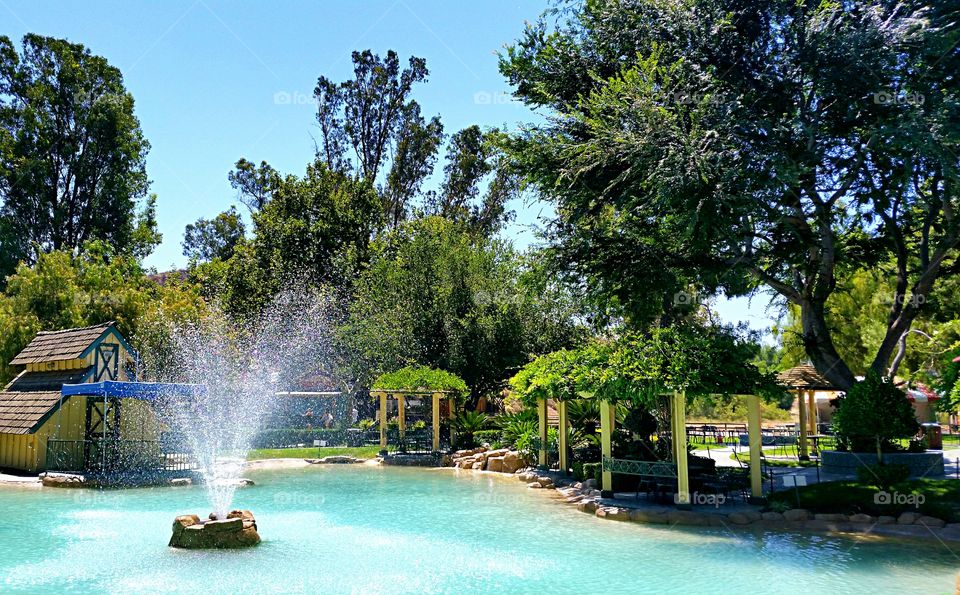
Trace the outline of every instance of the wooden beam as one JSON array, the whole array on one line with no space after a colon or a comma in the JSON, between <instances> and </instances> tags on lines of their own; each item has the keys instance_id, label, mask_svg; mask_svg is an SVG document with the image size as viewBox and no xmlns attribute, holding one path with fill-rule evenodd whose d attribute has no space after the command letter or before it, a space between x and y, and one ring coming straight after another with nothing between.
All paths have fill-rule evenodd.
<instances>
[{"instance_id":1,"label":"wooden beam","mask_svg":"<svg viewBox=\"0 0 960 595\"><path fill-rule=\"evenodd\" d=\"M380 436L380 453L385 455L387 450L387 400L387 393L379 393L380 401L379 422Z\"/></svg>"},{"instance_id":2,"label":"wooden beam","mask_svg":"<svg viewBox=\"0 0 960 595\"><path fill-rule=\"evenodd\" d=\"M538 417L538 433L540 444L538 454L538 466L547 466L547 452L548 430L547 407L547 403L546 399L539 399L537 403Z\"/></svg>"},{"instance_id":3,"label":"wooden beam","mask_svg":"<svg viewBox=\"0 0 960 595\"><path fill-rule=\"evenodd\" d=\"M558 436L559 442L559 464L561 473L567 474L569 470L568 457L568 437L567 428L568 424L567 415L567 402L558 400L557 405L559 420Z\"/></svg>"},{"instance_id":4,"label":"wooden beam","mask_svg":"<svg viewBox=\"0 0 960 595\"><path fill-rule=\"evenodd\" d=\"M433 452L439 452L440 448L440 415L441 393L432 393L432 423L433 445Z\"/></svg>"},{"instance_id":5,"label":"wooden beam","mask_svg":"<svg viewBox=\"0 0 960 595\"><path fill-rule=\"evenodd\" d=\"M686 398L684 392L675 392L672 396L672 403L673 441L677 474L677 496L676 503L678 507L685 508L690 507L689 474L689 463L687 452L685 404Z\"/></svg>"},{"instance_id":6,"label":"wooden beam","mask_svg":"<svg viewBox=\"0 0 960 595\"><path fill-rule=\"evenodd\" d=\"M762 481L761 456L762 439L761 430L761 411L759 397L755 395L747 395L749 451L750 455L750 471L752 500L763 500Z\"/></svg>"},{"instance_id":7,"label":"wooden beam","mask_svg":"<svg viewBox=\"0 0 960 595\"><path fill-rule=\"evenodd\" d=\"M615 404L608 401L600 401L600 408L601 434L601 453L603 458L608 458L612 457L612 435L614 431L614 418ZM612 482L612 473L604 467L601 478L601 496L606 497L613 497Z\"/></svg>"},{"instance_id":8,"label":"wooden beam","mask_svg":"<svg viewBox=\"0 0 960 595\"><path fill-rule=\"evenodd\" d=\"M806 402L806 392L798 390L796 393L798 403L799 419L799 460L809 460L808 443L807 410Z\"/></svg>"}]
</instances>

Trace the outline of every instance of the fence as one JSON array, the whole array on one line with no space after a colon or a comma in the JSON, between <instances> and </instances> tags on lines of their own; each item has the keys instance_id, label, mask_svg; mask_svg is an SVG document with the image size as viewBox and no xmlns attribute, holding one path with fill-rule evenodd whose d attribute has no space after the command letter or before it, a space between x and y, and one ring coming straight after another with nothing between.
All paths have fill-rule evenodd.
<instances>
[{"instance_id":1,"label":"fence","mask_svg":"<svg viewBox=\"0 0 960 595\"><path fill-rule=\"evenodd\" d=\"M178 453L166 452L159 440L137 440L115 439L89 440L71 440L49 439L47 443L46 460L46 470L58 472L94 472L112 474L139 472L161 472L188 471L195 467L192 457L187 453Z\"/></svg>"}]
</instances>

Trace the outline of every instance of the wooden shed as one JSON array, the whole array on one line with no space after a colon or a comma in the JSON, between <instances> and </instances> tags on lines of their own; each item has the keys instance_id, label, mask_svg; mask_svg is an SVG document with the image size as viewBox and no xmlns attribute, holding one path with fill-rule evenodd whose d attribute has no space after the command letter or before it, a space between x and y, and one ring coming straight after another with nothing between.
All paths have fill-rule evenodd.
<instances>
[{"instance_id":1,"label":"wooden shed","mask_svg":"<svg viewBox=\"0 0 960 595\"><path fill-rule=\"evenodd\" d=\"M60 395L63 385L115 380L134 381L136 354L111 322L89 327L39 333L10 364L25 366L24 370L0 392L0 468L39 473L48 468L48 448L55 447L72 458L70 466L80 469L87 467L104 440L119 440L130 437L156 440L155 416L149 406L133 399L122 399L110 406L107 401L75 396L65 398Z\"/></svg>"}]
</instances>

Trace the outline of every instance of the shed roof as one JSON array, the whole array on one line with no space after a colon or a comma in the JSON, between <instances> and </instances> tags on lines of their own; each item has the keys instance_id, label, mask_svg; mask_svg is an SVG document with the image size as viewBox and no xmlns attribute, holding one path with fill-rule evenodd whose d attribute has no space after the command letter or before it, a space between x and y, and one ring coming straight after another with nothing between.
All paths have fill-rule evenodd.
<instances>
[{"instance_id":1,"label":"shed roof","mask_svg":"<svg viewBox=\"0 0 960 595\"><path fill-rule=\"evenodd\" d=\"M92 367L83 369L47 372L23 372L9 384L0 395L0 433L27 434L34 432L56 409L60 402L60 392L63 384L80 382L88 376Z\"/></svg>"},{"instance_id":2,"label":"shed roof","mask_svg":"<svg viewBox=\"0 0 960 595\"><path fill-rule=\"evenodd\" d=\"M778 373L778 380L781 384L791 389L814 390L840 390L816 370L812 365L807 364L803 364Z\"/></svg>"},{"instance_id":3,"label":"shed roof","mask_svg":"<svg viewBox=\"0 0 960 595\"><path fill-rule=\"evenodd\" d=\"M95 342L109 330L115 326L115 322L111 321L101 324L87 327L55 331L42 331L9 363L13 365L21 365L57 361L71 360L80 358L88 347Z\"/></svg>"}]
</instances>

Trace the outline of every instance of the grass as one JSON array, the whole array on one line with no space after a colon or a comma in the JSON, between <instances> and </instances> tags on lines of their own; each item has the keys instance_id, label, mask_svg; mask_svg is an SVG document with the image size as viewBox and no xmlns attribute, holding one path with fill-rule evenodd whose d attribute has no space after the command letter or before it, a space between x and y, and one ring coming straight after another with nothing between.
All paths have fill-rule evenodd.
<instances>
[{"instance_id":1,"label":"grass","mask_svg":"<svg viewBox=\"0 0 960 595\"><path fill-rule=\"evenodd\" d=\"M247 460L254 460L284 458L320 458L328 456L350 456L358 458L374 458L379 452L379 446L348 447L309 447L297 448L263 449L252 450L248 453Z\"/></svg>"},{"instance_id":2,"label":"grass","mask_svg":"<svg viewBox=\"0 0 960 595\"><path fill-rule=\"evenodd\" d=\"M888 498L875 486L854 481L825 482L798 488L800 499L800 507L819 513L867 514L896 516L907 511L918 512L952 522L960 522L960 481L949 479L914 479L897 484L887 492L893 496ZM792 508L797 506L797 493L793 488L770 494L769 501L772 508ZM893 502L884 502L884 498L898 500Z\"/></svg>"}]
</instances>

